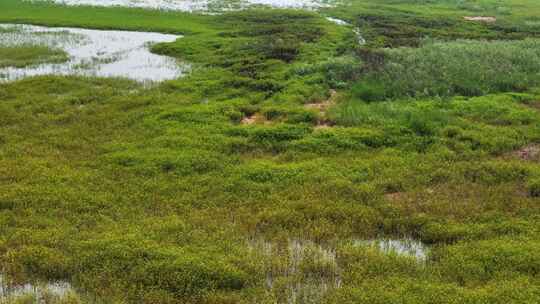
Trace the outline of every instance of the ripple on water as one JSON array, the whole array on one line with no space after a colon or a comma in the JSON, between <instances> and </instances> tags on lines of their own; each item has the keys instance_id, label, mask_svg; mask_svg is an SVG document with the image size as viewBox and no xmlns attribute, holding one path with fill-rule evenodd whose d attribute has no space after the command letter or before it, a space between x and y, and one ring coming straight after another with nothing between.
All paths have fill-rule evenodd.
<instances>
[{"instance_id":1,"label":"ripple on water","mask_svg":"<svg viewBox=\"0 0 540 304\"><path fill-rule=\"evenodd\" d=\"M178 78L189 69L188 65L180 63L174 58L150 53L149 46L154 43L173 42L182 36L157 33L125 31L112 31L71 28L55 28L27 25L0 24L0 46L33 45L44 45L52 48L64 50L69 56L69 61L64 63L48 63L22 68L9 67L0 69L0 81L12 81L32 76L47 75L72 75L106 77L120 77L132 79L143 82L152 81L160 81Z\"/></svg>"}]
</instances>

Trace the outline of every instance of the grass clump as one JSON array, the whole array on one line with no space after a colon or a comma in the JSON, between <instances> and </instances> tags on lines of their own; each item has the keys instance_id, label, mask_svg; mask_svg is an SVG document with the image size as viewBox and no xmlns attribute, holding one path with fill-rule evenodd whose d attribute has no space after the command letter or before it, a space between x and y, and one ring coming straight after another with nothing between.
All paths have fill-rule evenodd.
<instances>
[{"instance_id":1,"label":"grass clump","mask_svg":"<svg viewBox=\"0 0 540 304\"><path fill-rule=\"evenodd\" d=\"M380 101L385 99L386 93L385 87L381 84L376 82L362 81L353 85L350 90L352 97L368 102L376 101Z\"/></svg>"}]
</instances>

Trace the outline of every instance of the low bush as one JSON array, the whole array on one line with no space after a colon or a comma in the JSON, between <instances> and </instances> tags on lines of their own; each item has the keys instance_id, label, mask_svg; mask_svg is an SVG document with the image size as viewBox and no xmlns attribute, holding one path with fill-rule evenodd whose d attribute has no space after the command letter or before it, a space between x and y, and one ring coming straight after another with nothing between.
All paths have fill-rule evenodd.
<instances>
[{"instance_id":1,"label":"low bush","mask_svg":"<svg viewBox=\"0 0 540 304\"><path fill-rule=\"evenodd\" d=\"M527 182L527 189L529 196L534 197L540 197L540 179L536 178L537 179L533 179Z\"/></svg>"},{"instance_id":2,"label":"low bush","mask_svg":"<svg viewBox=\"0 0 540 304\"><path fill-rule=\"evenodd\" d=\"M381 83L374 81L362 81L355 84L351 87L351 94L353 98L359 99L367 102L380 101L385 99L387 93L385 87Z\"/></svg>"}]
</instances>

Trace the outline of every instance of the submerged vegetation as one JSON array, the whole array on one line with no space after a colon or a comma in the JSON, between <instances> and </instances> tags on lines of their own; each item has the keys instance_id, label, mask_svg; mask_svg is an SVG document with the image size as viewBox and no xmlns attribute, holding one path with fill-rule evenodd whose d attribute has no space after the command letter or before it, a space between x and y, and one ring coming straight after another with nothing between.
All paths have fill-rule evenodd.
<instances>
[{"instance_id":1,"label":"submerged vegetation","mask_svg":"<svg viewBox=\"0 0 540 304\"><path fill-rule=\"evenodd\" d=\"M62 296L31 293L6 294L0 286L0 302L18 303L128 303L536 303L540 298L540 106L538 40L535 12L540 12L540 5L529 0L443 1L386 0L356 1L318 11L258 9L206 15L136 9L77 7L6 0L0 1L0 22L10 22L108 29L155 31L186 35L175 42L154 45L151 51L189 62L193 70L182 78L146 86L126 79L45 75L0 84L0 285L44 284L51 282L68 282L75 288ZM463 16L496 16L493 23L466 21ZM332 23L322 16L338 17L352 25ZM360 45L354 28L358 27L368 43ZM409 250L398 248L408 241Z\"/></svg>"}]
</instances>

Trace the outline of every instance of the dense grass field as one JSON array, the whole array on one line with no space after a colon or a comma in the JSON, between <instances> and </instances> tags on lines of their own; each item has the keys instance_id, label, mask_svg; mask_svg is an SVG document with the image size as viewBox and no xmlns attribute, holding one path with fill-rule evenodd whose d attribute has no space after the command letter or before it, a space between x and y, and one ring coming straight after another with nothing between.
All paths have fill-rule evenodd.
<instances>
[{"instance_id":1,"label":"dense grass field","mask_svg":"<svg viewBox=\"0 0 540 304\"><path fill-rule=\"evenodd\" d=\"M192 69L185 77L148 86L126 79L61 76L40 76L0 84L0 285L42 285L66 281L73 287L65 293L27 291L4 296L0 287L0 303L281 303L540 303L540 3L532 0L352 0L314 11L261 8L209 14L122 8L72 7L15 0L0 0L0 23L11 23L162 32L185 35L174 43L155 44L151 51L190 62ZM43 62L66 60L62 51L27 45L17 48L0 43L0 66L21 67ZM422 247L421 255L386 249L379 245L389 241ZM495 22L467 21L463 17L494 16ZM334 24L325 17L341 18L349 25ZM367 44L358 44L357 27Z\"/></svg>"}]
</instances>

